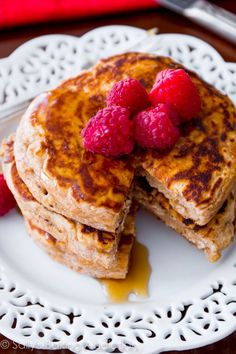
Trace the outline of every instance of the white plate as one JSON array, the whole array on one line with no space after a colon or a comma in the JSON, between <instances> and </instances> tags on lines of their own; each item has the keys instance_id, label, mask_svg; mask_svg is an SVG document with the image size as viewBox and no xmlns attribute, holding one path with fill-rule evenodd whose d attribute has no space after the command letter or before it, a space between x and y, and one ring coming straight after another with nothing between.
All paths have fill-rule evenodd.
<instances>
[{"instance_id":1,"label":"white plate","mask_svg":"<svg viewBox=\"0 0 236 354\"><path fill-rule=\"evenodd\" d=\"M129 302L121 304L109 304L100 283L91 278L80 275L49 259L33 242L26 234L22 218L17 212L13 211L5 217L0 219L0 332L15 341L27 346L48 349L68 348L75 352L86 353L93 351L101 353L112 352L116 347L122 352L133 352L143 354L157 353L173 349L180 350L202 346L216 341L232 333L236 328L236 243L226 250L218 263L210 264L203 254L190 245L181 237L150 215L141 211L136 217L138 233L138 239L149 248L152 271L149 287L150 297L144 300L132 295ZM195 70L207 80L226 92L236 101L235 83L236 79L236 65L232 63L225 63L219 54L205 42L190 36L171 34L148 37L145 31L125 26L112 26L97 29L80 38L65 36L44 36L31 41L19 48L8 58L0 60L0 97L2 101L0 112L16 103L32 97L43 90L55 86L60 80L75 74L81 69L94 63L101 57L127 50L142 38L146 38L145 44L140 45L140 50L170 55L190 68ZM16 121L1 126L0 139L16 128Z\"/></svg>"}]
</instances>

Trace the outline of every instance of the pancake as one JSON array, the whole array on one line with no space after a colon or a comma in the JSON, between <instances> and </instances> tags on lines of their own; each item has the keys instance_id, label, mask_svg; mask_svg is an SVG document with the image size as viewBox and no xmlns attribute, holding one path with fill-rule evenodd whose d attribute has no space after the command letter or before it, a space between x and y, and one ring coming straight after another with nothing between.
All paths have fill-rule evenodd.
<instances>
[{"instance_id":1,"label":"pancake","mask_svg":"<svg viewBox=\"0 0 236 354\"><path fill-rule=\"evenodd\" d=\"M206 225L200 226L194 223L193 220L184 218L174 210L166 197L156 189L150 187L144 177L140 177L136 179L134 191L134 197L139 204L146 209L151 212L161 220L165 222L169 226L182 235L199 249L204 251L210 262L216 262L221 256L221 251L231 244L235 236L235 214L236 202L235 191L232 191L227 199L221 208L211 221Z\"/></svg>"},{"instance_id":2,"label":"pancake","mask_svg":"<svg viewBox=\"0 0 236 354\"><path fill-rule=\"evenodd\" d=\"M14 134L5 142L3 142L2 147L3 155L2 164L4 176L10 189L16 200L18 205L21 210L24 217L29 220L35 225L40 225L40 228L47 232L60 242L63 242L67 249L76 254L80 254L85 259L92 260L103 267L108 268L115 260L118 246L120 239L120 234L110 233L95 229L86 225L74 221L47 209L34 198L27 187L18 175L13 152ZM134 219L134 211L132 208L132 216Z\"/></svg>"},{"instance_id":3,"label":"pancake","mask_svg":"<svg viewBox=\"0 0 236 354\"><path fill-rule=\"evenodd\" d=\"M175 210L185 218L191 218L196 224L203 225L208 223L222 206L236 182L236 110L229 98L199 78L196 74L185 69L189 74L196 85L201 97L202 105L201 111L196 119L182 127L183 134L176 146L170 151L162 153L152 150L136 150L135 154L117 159L101 156L84 150L81 138L81 130L89 119L101 108L105 106L107 93L115 82L130 77L137 79L150 91L157 73L165 68L184 68L169 58L140 53L126 53L102 60L93 68L72 79L68 80L53 90L45 93L36 98L25 113L17 130L14 150L17 168L20 176L34 197L47 208L79 222L98 229L114 232L120 228L131 203L130 196L135 169L147 177L149 183L163 193Z\"/></svg>"},{"instance_id":4,"label":"pancake","mask_svg":"<svg viewBox=\"0 0 236 354\"><path fill-rule=\"evenodd\" d=\"M66 243L62 241L59 241L47 232L41 229L41 225L36 225L26 218L25 220L27 228L29 234L40 247L51 257L55 260L63 264L77 272L97 278L123 279L126 277L129 267L131 252L135 237L134 219L132 216L128 216L126 222L125 228L122 234L116 258L108 269L97 263L97 261L93 258L86 260L84 258L68 249Z\"/></svg>"}]
</instances>

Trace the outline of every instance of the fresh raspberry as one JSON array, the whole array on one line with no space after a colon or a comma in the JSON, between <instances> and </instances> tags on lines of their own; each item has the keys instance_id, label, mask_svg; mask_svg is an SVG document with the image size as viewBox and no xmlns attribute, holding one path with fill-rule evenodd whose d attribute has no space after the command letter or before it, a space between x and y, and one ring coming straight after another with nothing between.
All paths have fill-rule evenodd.
<instances>
[{"instance_id":1,"label":"fresh raspberry","mask_svg":"<svg viewBox=\"0 0 236 354\"><path fill-rule=\"evenodd\" d=\"M0 216L4 216L6 214L12 209L15 207L16 203L14 198L8 187L4 178L2 174L0 174Z\"/></svg>"},{"instance_id":2,"label":"fresh raspberry","mask_svg":"<svg viewBox=\"0 0 236 354\"><path fill-rule=\"evenodd\" d=\"M163 110L165 105L165 107L166 111L170 118L173 124L176 126L180 125L181 121L179 116L175 109L168 104L163 104Z\"/></svg>"},{"instance_id":3,"label":"fresh raspberry","mask_svg":"<svg viewBox=\"0 0 236 354\"><path fill-rule=\"evenodd\" d=\"M133 133L133 122L129 119L130 113L126 108L121 107L117 106L107 107L101 110L93 117L89 120L86 126L82 131L82 135L84 147L88 150L92 152L101 154L107 156L112 156L114 157L130 153L133 149L134 144Z\"/></svg>"},{"instance_id":4,"label":"fresh raspberry","mask_svg":"<svg viewBox=\"0 0 236 354\"><path fill-rule=\"evenodd\" d=\"M148 95L145 89L137 79L128 78L114 84L114 85L108 95L107 100L107 105L110 106L116 105L119 106L124 107L130 110L131 114L135 114L144 109L150 105Z\"/></svg>"},{"instance_id":5,"label":"fresh raspberry","mask_svg":"<svg viewBox=\"0 0 236 354\"><path fill-rule=\"evenodd\" d=\"M141 112L134 117L134 134L136 142L143 147L148 148L164 149L169 148L176 143L180 136L180 132L178 128L174 125L170 117L169 108L164 104L159 104L154 108L149 108Z\"/></svg>"},{"instance_id":6,"label":"fresh raspberry","mask_svg":"<svg viewBox=\"0 0 236 354\"><path fill-rule=\"evenodd\" d=\"M166 103L173 107L176 111L180 117L182 121L187 121L195 117L199 113L201 106L200 96L199 95L196 87L187 72L182 69L168 69L162 71L158 73L155 83L152 89L149 94L149 98L151 102L154 106L159 103Z\"/></svg>"}]
</instances>

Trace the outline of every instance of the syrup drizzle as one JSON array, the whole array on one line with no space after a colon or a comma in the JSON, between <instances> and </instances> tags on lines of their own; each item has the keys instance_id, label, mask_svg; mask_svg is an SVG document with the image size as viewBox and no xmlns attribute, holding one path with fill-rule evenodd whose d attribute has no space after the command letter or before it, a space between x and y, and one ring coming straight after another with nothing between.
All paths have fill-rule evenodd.
<instances>
[{"instance_id":1,"label":"syrup drizzle","mask_svg":"<svg viewBox=\"0 0 236 354\"><path fill-rule=\"evenodd\" d=\"M118 279L102 279L101 282L105 289L106 293L109 298L111 302L123 302L128 300L129 294L133 293L141 297L148 297L148 285L151 269L148 259L148 251L146 247L139 242L135 242L132 255L131 262L128 274L126 279L116 280Z\"/></svg>"}]
</instances>

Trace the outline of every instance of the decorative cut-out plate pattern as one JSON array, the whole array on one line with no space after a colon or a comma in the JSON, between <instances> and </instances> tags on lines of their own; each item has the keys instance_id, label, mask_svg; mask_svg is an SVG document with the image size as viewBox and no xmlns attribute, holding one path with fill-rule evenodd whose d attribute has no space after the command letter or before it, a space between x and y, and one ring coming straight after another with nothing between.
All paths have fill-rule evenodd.
<instances>
[{"instance_id":1,"label":"decorative cut-out plate pattern","mask_svg":"<svg viewBox=\"0 0 236 354\"><path fill-rule=\"evenodd\" d=\"M143 354L152 354L173 349L182 350L205 345L221 339L236 330L236 244L227 250L219 264L208 264L204 256L185 242L172 231L146 213L138 213L138 238L147 245L150 251L150 260L153 270L150 282L150 298L141 300L132 295L129 303L119 304L109 304L99 283L92 279L79 275L52 261L27 238L21 217L15 212L0 220L0 332L17 342L27 346L49 349L68 348L77 353L110 353L117 349L123 353L133 352ZM12 110L14 105L30 99L42 91L54 87L62 80L73 75L97 62L99 58L129 50L145 51L170 56L197 72L206 80L226 93L236 102L236 63L226 63L215 49L199 39L190 36L175 34L166 34L150 36L143 30L125 26L111 26L100 28L90 32L80 38L58 35L40 37L26 43L16 50L10 57L0 60L0 126L2 112L7 109ZM8 132L15 129L15 123L10 122L1 126L0 138L4 137Z\"/></svg>"}]
</instances>

